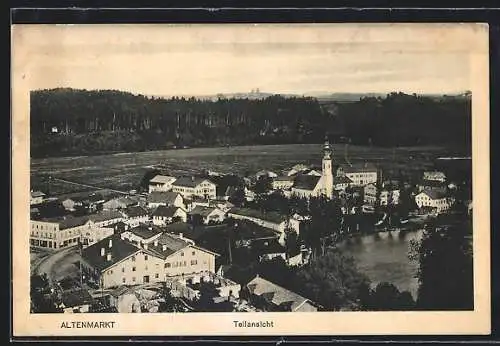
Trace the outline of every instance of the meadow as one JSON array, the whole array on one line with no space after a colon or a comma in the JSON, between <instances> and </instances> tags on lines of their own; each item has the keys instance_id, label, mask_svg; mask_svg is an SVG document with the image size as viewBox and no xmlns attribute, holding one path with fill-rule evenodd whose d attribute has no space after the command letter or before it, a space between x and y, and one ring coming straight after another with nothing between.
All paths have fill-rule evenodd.
<instances>
[{"instance_id":1,"label":"meadow","mask_svg":"<svg viewBox=\"0 0 500 346\"><path fill-rule=\"evenodd\" d=\"M209 170L225 174L230 173L242 175L253 174L262 169L277 171L290 167L297 163L321 165L322 144L292 144L290 145L276 145L178 149L90 156L44 158L31 160L31 188L46 191L48 176L101 187L125 190L136 188L147 169L162 167L162 171L175 175L188 175L205 170ZM461 155L461 153L441 147L413 147L387 148L349 145L337 144L332 146L334 162L345 162L346 151L349 162L353 163L370 162L378 165L386 171L394 170L415 171L432 167L436 158L442 156ZM88 189L59 182L51 182L50 193L55 194L69 193Z\"/></svg>"}]
</instances>

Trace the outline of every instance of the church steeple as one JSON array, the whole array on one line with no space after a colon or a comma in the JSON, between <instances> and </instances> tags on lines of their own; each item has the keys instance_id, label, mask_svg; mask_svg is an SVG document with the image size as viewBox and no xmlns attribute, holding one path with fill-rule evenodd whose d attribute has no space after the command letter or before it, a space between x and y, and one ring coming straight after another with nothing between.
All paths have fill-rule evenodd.
<instances>
[{"instance_id":1,"label":"church steeple","mask_svg":"<svg viewBox=\"0 0 500 346\"><path fill-rule=\"evenodd\" d=\"M332 151L331 147L330 146L329 141L327 136L325 136L325 141L323 149L324 156L323 159L331 159Z\"/></svg>"},{"instance_id":2,"label":"church steeple","mask_svg":"<svg viewBox=\"0 0 500 346\"><path fill-rule=\"evenodd\" d=\"M333 191L333 183L332 160L332 150L329 141L327 137L325 137L325 142L323 148L322 171L322 181L324 194L329 198L331 198Z\"/></svg>"}]
</instances>

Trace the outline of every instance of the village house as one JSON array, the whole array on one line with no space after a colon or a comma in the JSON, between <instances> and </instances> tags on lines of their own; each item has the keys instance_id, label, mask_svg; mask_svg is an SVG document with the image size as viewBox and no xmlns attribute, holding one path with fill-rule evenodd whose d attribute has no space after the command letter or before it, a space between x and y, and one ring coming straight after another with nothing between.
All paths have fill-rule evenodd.
<instances>
[{"instance_id":1,"label":"village house","mask_svg":"<svg viewBox=\"0 0 500 346\"><path fill-rule=\"evenodd\" d=\"M249 293L251 304L264 311L278 311L301 312L313 312L318 311L318 306L308 299L301 296L257 275L256 277L249 282L246 286Z\"/></svg>"},{"instance_id":2,"label":"village house","mask_svg":"<svg viewBox=\"0 0 500 346\"><path fill-rule=\"evenodd\" d=\"M191 300L200 297L199 289L202 284L211 283L215 289L217 297L212 297L226 300L229 298L239 298L239 294L241 289L241 285L227 278L225 278L215 273L207 271L208 272L202 272L172 277L167 282L167 286L178 295L184 298Z\"/></svg>"},{"instance_id":3,"label":"village house","mask_svg":"<svg viewBox=\"0 0 500 346\"><path fill-rule=\"evenodd\" d=\"M246 208L234 208L229 211L227 216L237 220L248 220L260 226L274 230L280 234L280 242L283 243L286 229L290 229L299 234L300 230L300 221L294 218L290 218L285 215L282 215L276 212L261 212L258 210Z\"/></svg>"},{"instance_id":4,"label":"village house","mask_svg":"<svg viewBox=\"0 0 500 346\"><path fill-rule=\"evenodd\" d=\"M122 239L125 239L131 242L138 243L149 243L153 241L159 237L163 232L163 230L157 226L141 224L137 226L130 228L126 231L122 232L121 235Z\"/></svg>"},{"instance_id":5,"label":"village house","mask_svg":"<svg viewBox=\"0 0 500 346\"><path fill-rule=\"evenodd\" d=\"M83 248L87 247L93 244L114 234L115 232L112 227L100 227L97 226L93 227L89 227L81 229L81 236L80 240Z\"/></svg>"},{"instance_id":6,"label":"village house","mask_svg":"<svg viewBox=\"0 0 500 346\"><path fill-rule=\"evenodd\" d=\"M187 222L187 213L182 207L168 206L160 205L153 211L152 216L153 224L159 226L163 226L171 223L177 220L178 221Z\"/></svg>"},{"instance_id":7,"label":"village house","mask_svg":"<svg viewBox=\"0 0 500 346\"><path fill-rule=\"evenodd\" d=\"M80 217L67 216L63 217L38 220L31 220L30 241L30 246L40 248L55 249L59 249L78 245L81 240L94 240L105 237L113 233L113 229L103 228L95 223L86 216ZM89 233L88 238L86 233Z\"/></svg>"},{"instance_id":8,"label":"village house","mask_svg":"<svg viewBox=\"0 0 500 346\"><path fill-rule=\"evenodd\" d=\"M89 220L93 221L96 226L101 227L105 227L110 225L121 221L125 221L127 219L120 212L116 211L102 211L97 213L91 214L87 216Z\"/></svg>"},{"instance_id":9,"label":"village house","mask_svg":"<svg viewBox=\"0 0 500 346\"><path fill-rule=\"evenodd\" d=\"M285 175L287 176L279 176L273 179L272 186L273 190L289 190L294 184L294 180L296 179L292 176Z\"/></svg>"},{"instance_id":10,"label":"village house","mask_svg":"<svg viewBox=\"0 0 500 346\"><path fill-rule=\"evenodd\" d=\"M423 174L423 180L432 181L436 181L444 183L446 180L446 176L443 172L439 171L425 171Z\"/></svg>"},{"instance_id":11,"label":"village house","mask_svg":"<svg viewBox=\"0 0 500 346\"><path fill-rule=\"evenodd\" d=\"M262 171L258 171L255 175L255 177L257 180L263 178L263 177L270 178L276 178L278 175L274 172L266 170L260 170Z\"/></svg>"},{"instance_id":12,"label":"village house","mask_svg":"<svg viewBox=\"0 0 500 346\"><path fill-rule=\"evenodd\" d=\"M193 210L188 213L192 222L193 222L195 218L198 218L203 224L220 223L224 221L226 216L226 213L218 208L212 207L196 206Z\"/></svg>"},{"instance_id":13,"label":"village house","mask_svg":"<svg viewBox=\"0 0 500 346\"><path fill-rule=\"evenodd\" d=\"M164 192L169 191L172 189L172 185L176 178L171 176L157 175L149 181L149 193L151 193L155 191L162 191Z\"/></svg>"},{"instance_id":14,"label":"village house","mask_svg":"<svg viewBox=\"0 0 500 346\"><path fill-rule=\"evenodd\" d=\"M125 209L132 206L137 206L139 202L136 198L134 198L126 196L127 197L116 197L109 200L103 203L103 210L120 210Z\"/></svg>"},{"instance_id":15,"label":"village house","mask_svg":"<svg viewBox=\"0 0 500 346\"><path fill-rule=\"evenodd\" d=\"M372 165L367 163L354 165L350 164L345 165L341 165L337 168L336 175L338 177L347 177L352 181L351 186L362 187L368 184L376 183L378 178L378 169Z\"/></svg>"},{"instance_id":16,"label":"village house","mask_svg":"<svg viewBox=\"0 0 500 346\"><path fill-rule=\"evenodd\" d=\"M131 206L133 207L129 207L123 211L123 214L127 216L127 218L125 222L129 224L132 227L139 225L141 223L145 223L149 221L149 212L145 209L143 207L137 206Z\"/></svg>"},{"instance_id":17,"label":"village house","mask_svg":"<svg viewBox=\"0 0 500 346\"><path fill-rule=\"evenodd\" d=\"M35 205L43 203L44 199L46 195L43 192L39 191L31 191L30 205Z\"/></svg>"},{"instance_id":18,"label":"village house","mask_svg":"<svg viewBox=\"0 0 500 346\"><path fill-rule=\"evenodd\" d=\"M400 192L399 188L395 187L391 185L387 185L382 187L380 193L379 198L379 202L380 206L395 205L399 204L399 198ZM377 188L376 184L372 183L364 186L364 202L368 204L374 206L377 202Z\"/></svg>"},{"instance_id":19,"label":"village house","mask_svg":"<svg viewBox=\"0 0 500 346\"><path fill-rule=\"evenodd\" d=\"M446 193L448 188L446 184L440 181L434 180L421 180L417 185L417 192L421 192L425 190L431 190L442 193Z\"/></svg>"},{"instance_id":20,"label":"village house","mask_svg":"<svg viewBox=\"0 0 500 346\"><path fill-rule=\"evenodd\" d=\"M148 195L147 200L147 208L153 209L159 206L179 207L185 208L184 200L181 194L171 191L163 192L165 191L153 191Z\"/></svg>"},{"instance_id":21,"label":"village house","mask_svg":"<svg viewBox=\"0 0 500 346\"><path fill-rule=\"evenodd\" d=\"M105 201L104 197L100 194L92 194L88 196L78 196L67 198L62 201L62 204L65 209L69 211L73 211L77 208L84 208L92 212L98 209L99 205L103 205Z\"/></svg>"},{"instance_id":22,"label":"village house","mask_svg":"<svg viewBox=\"0 0 500 346\"><path fill-rule=\"evenodd\" d=\"M95 282L99 282L103 288L116 287L122 285L131 285L155 282L164 282L168 277L191 274L206 271L215 272L215 253L196 246L193 241L182 237L164 233L147 243L135 243L125 239L125 232L120 235L114 235L83 250L82 257L82 265Z\"/></svg>"},{"instance_id":23,"label":"village house","mask_svg":"<svg viewBox=\"0 0 500 346\"><path fill-rule=\"evenodd\" d=\"M418 207L418 208L422 209L429 208L433 210L438 213L442 213L448 210L451 205L450 200L447 195L441 192L433 190L424 190L415 196L415 201Z\"/></svg>"},{"instance_id":24,"label":"village house","mask_svg":"<svg viewBox=\"0 0 500 346\"><path fill-rule=\"evenodd\" d=\"M216 197L216 185L207 179L200 178L194 177L181 177L173 182L172 187L172 191L180 194L186 199L191 199L197 196L197 197L215 199Z\"/></svg>"},{"instance_id":25,"label":"village house","mask_svg":"<svg viewBox=\"0 0 500 346\"><path fill-rule=\"evenodd\" d=\"M334 177L334 186L333 186L335 191L345 191L347 187L351 186L353 183L353 181L349 178L346 176L338 176Z\"/></svg>"}]
</instances>

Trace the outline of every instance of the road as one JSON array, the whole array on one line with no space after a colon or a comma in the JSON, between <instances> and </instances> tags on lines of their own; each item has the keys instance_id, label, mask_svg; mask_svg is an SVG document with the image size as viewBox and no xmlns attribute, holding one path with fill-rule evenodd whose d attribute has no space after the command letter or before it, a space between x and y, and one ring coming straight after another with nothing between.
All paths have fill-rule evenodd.
<instances>
[{"instance_id":1,"label":"road","mask_svg":"<svg viewBox=\"0 0 500 346\"><path fill-rule=\"evenodd\" d=\"M75 256L78 256L78 249L75 245L74 247L67 248L53 253L43 258L33 269L34 274L39 275L46 273L51 284L59 279L60 279L58 271L62 268L69 264L73 261Z\"/></svg>"}]
</instances>

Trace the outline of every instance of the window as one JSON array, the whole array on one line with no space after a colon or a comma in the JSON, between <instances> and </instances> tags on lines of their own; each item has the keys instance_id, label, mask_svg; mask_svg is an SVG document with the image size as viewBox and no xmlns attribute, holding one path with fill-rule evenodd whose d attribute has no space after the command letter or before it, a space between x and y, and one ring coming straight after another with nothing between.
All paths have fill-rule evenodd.
<instances>
[{"instance_id":1,"label":"window","mask_svg":"<svg viewBox=\"0 0 500 346\"><path fill-rule=\"evenodd\" d=\"M122 283L125 283L126 281L126 279L124 278L122 278Z\"/></svg>"},{"instance_id":2,"label":"window","mask_svg":"<svg viewBox=\"0 0 500 346\"><path fill-rule=\"evenodd\" d=\"M132 271L136 271L136 267L134 266L132 269Z\"/></svg>"},{"instance_id":3,"label":"window","mask_svg":"<svg viewBox=\"0 0 500 346\"><path fill-rule=\"evenodd\" d=\"M148 255L145 255L144 258L145 261L149 260L148 259Z\"/></svg>"},{"instance_id":4,"label":"window","mask_svg":"<svg viewBox=\"0 0 500 346\"><path fill-rule=\"evenodd\" d=\"M183 266L187 266L187 262L185 260L183 263Z\"/></svg>"},{"instance_id":5,"label":"window","mask_svg":"<svg viewBox=\"0 0 500 346\"><path fill-rule=\"evenodd\" d=\"M122 267L122 273L126 272L125 271L125 267Z\"/></svg>"},{"instance_id":6,"label":"window","mask_svg":"<svg viewBox=\"0 0 500 346\"><path fill-rule=\"evenodd\" d=\"M192 255L194 256L195 255L195 251L192 251Z\"/></svg>"},{"instance_id":7,"label":"window","mask_svg":"<svg viewBox=\"0 0 500 346\"><path fill-rule=\"evenodd\" d=\"M155 278L159 279L157 278L159 278L159 274L157 273L155 274Z\"/></svg>"},{"instance_id":8,"label":"window","mask_svg":"<svg viewBox=\"0 0 500 346\"><path fill-rule=\"evenodd\" d=\"M171 266L171 264L169 263L165 263L165 267L164 265L165 268L170 268Z\"/></svg>"},{"instance_id":9,"label":"window","mask_svg":"<svg viewBox=\"0 0 500 346\"><path fill-rule=\"evenodd\" d=\"M180 256L184 256L184 252L182 252L181 251Z\"/></svg>"},{"instance_id":10,"label":"window","mask_svg":"<svg viewBox=\"0 0 500 346\"><path fill-rule=\"evenodd\" d=\"M136 278L134 277L132 277L132 281L135 282L136 280Z\"/></svg>"},{"instance_id":11,"label":"window","mask_svg":"<svg viewBox=\"0 0 500 346\"><path fill-rule=\"evenodd\" d=\"M131 259L134 263L135 261L135 256L132 256Z\"/></svg>"},{"instance_id":12,"label":"window","mask_svg":"<svg viewBox=\"0 0 500 346\"><path fill-rule=\"evenodd\" d=\"M110 270L109 273L112 274L113 274L113 270Z\"/></svg>"},{"instance_id":13,"label":"window","mask_svg":"<svg viewBox=\"0 0 500 346\"><path fill-rule=\"evenodd\" d=\"M146 265L145 268L146 272L148 269L148 267Z\"/></svg>"},{"instance_id":14,"label":"window","mask_svg":"<svg viewBox=\"0 0 500 346\"><path fill-rule=\"evenodd\" d=\"M196 265L197 264L197 260L191 260L191 265Z\"/></svg>"}]
</instances>

